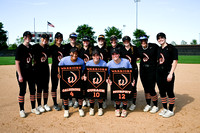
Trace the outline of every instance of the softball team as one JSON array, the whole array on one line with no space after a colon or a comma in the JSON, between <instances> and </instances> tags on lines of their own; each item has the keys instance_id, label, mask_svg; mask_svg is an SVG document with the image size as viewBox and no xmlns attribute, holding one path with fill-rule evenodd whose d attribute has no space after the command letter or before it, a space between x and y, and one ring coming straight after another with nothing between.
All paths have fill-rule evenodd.
<instances>
[{"instance_id":1,"label":"softball team","mask_svg":"<svg viewBox=\"0 0 200 133\"><path fill-rule=\"evenodd\" d=\"M137 88L138 70L136 61L140 59L140 77L144 90L146 102L146 105L143 110L145 112L155 113L159 111L158 102L158 96L155 90L155 84L157 83L159 90L159 92L163 107L159 115L166 118L174 115L175 94L174 93L174 83L175 77L174 72L176 68L178 60L178 52L176 48L166 42L166 35L163 33L158 33L156 37L158 42L161 46L160 47L156 44L152 43L148 43L148 36L144 35L139 38L142 45L138 47L131 45L131 38L125 35L122 39L124 46L117 44L118 40L116 36L112 35L110 39L111 46L106 46L104 35L98 35L98 44L92 48L90 45L90 39L88 36L84 36L82 40L84 45L77 44L76 40L77 36L75 32L69 35L70 43L65 45L61 44L63 40L63 36L59 31L55 35L55 43L51 46L48 45L49 38L49 34L41 34L41 42L32 46L30 43L32 35L28 30L23 35L24 42L17 47L15 59L16 67L16 75L20 90L18 98L20 110L20 117L27 117L24 108L24 99L26 91L26 82L29 86L31 105L32 107L31 112L38 115L42 112L49 111L52 109L47 105L48 99L48 88L50 72L49 73L48 57L52 57L51 74L51 93L53 101L53 108L58 111L61 110L57 102L57 89L60 77L59 66L68 65L82 65L84 70L84 66L107 66L109 71L112 68L132 68L134 81L132 82L133 90L133 100L129 108L132 112L136 107ZM76 99L74 105L75 108L79 107L79 113L82 118L85 114L82 108L82 104L86 105L90 106L89 115L94 115L94 99L89 99L89 103L87 105L83 94L83 99ZM121 104L122 111L120 108L120 101L115 101L116 104L115 108L115 116L127 117L127 105L128 101L124 100ZM64 113L64 117L69 117L69 107L73 105L72 99L67 99L63 99ZM103 108L106 108L106 101L101 98L98 102L98 114L99 116L103 115ZM107 83L112 86L112 82L108 77ZM83 89L86 89L86 82L83 82ZM35 106L35 100L37 96L37 109ZM86 75L81 78L87 80ZM35 84L37 87L37 95L35 95L36 91ZM152 100L153 106L150 105ZM43 103L41 102L43 97Z\"/></svg>"}]
</instances>

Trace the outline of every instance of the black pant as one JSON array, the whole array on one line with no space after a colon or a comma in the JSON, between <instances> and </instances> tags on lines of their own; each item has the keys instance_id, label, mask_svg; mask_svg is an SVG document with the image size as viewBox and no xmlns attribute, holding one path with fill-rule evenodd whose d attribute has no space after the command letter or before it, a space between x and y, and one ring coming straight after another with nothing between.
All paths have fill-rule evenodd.
<instances>
[{"instance_id":1,"label":"black pant","mask_svg":"<svg viewBox=\"0 0 200 133\"><path fill-rule=\"evenodd\" d=\"M57 76L58 74L58 67L56 66L52 66L51 73L51 77L52 87L51 92L56 92L57 91L58 83L59 80Z\"/></svg>"},{"instance_id":2,"label":"black pant","mask_svg":"<svg viewBox=\"0 0 200 133\"><path fill-rule=\"evenodd\" d=\"M156 67L153 67L149 66L151 67L146 67L140 66L140 76L141 80L145 93L150 93L151 96L155 96L156 94L155 90L156 76Z\"/></svg>"},{"instance_id":3,"label":"black pant","mask_svg":"<svg viewBox=\"0 0 200 133\"><path fill-rule=\"evenodd\" d=\"M133 69L133 75L135 82L135 84L133 88L133 93L136 93L137 91L137 87L138 73L138 68L136 67L134 68Z\"/></svg>"}]
</instances>

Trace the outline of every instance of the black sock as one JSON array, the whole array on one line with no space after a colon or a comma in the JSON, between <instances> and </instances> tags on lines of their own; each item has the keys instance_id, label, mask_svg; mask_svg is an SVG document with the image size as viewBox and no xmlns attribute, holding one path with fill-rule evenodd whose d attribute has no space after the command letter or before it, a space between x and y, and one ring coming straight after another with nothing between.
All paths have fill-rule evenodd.
<instances>
[{"instance_id":1,"label":"black sock","mask_svg":"<svg viewBox=\"0 0 200 133\"><path fill-rule=\"evenodd\" d=\"M33 110L35 107L35 101L31 101L31 104Z\"/></svg>"},{"instance_id":2,"label":"black sock","mask_svg":"<svg viewBox=\"0 0 200 133\"><path fill-rule=\"evenodd\" d=\"M79 105L79 109L82 109L82 105Z\"/></svg>"},{"instance_id":3,"label":"black sock","mask_svg":"<svg viewBox=\"0 0 200 133\"><path fill-rule=\"evenodd\" d=\"M54 105L58 105L57 102L57 97L53 97L52 100L53 98Z\"/></svg>"},{"instance_id":4,"label":"black sock","mask_svg":"<svg viewBox=\"0 0 200 133\"><path fill-rule=\"evenodd\" d=\"M163 106L166 110L167 108L167 103L163 103Z\"/></svg>"},{"instance_id":5,"label":"black sock","mask_svg":"<svg viewBox=\"0 0 200 133\"><path fill-rule=\"evenodd\" d=\"M24 110L24 102L20 102L22 103L19 103L20 108L20 112L22 110Z\"/></svg>"},{"instance_id":6,"label":"black sock","mask_svg":"<svg viewBox=\"0 0 200 133\"><path fill-rule=\"evenodd\" d=\"M120 109L120 103L118 106L116 103L116 109Z\"/></svg>"},{"instance_id":7,"label":"black sock","mask_svg":"<svg viewBox=\"0 0 200 133\"><path fill-rule=\"evenodd\" d=\"M127 109L127 105L123 105L123 109L126 110Z\"/></svg>"},{"instance_id":8,"label":"black sock","mask_svg":"<svg viewBox=\"0 0 200 133\"><path fill-rule=\"evenodd\" d=\"M48 98L44 98L44 105L46 105L48 100Z\"/></svg>"},{"instance_id":9,"label":"black sock","mask_svg":"<svg viewBox=\"0 0 200 133\"><path fill-rule=\"evenodd\" d=\"M64 109L66 110L70 110L69 109L68 105L64 105Z\"/></svg>"},{"instance_id":10,"label":"black sock","mask_svg":"<svg viewBox=\"0 0 200 133\"><path fill-rule=\"evenodd\" d=\"M94 103L90 103L90 108L94 108Z\"/></svg>"},{"instance_id":11,"label":"black sock","mask_svg":"<svg viewBox=\"0 0 200 133\"><path fill-rule=\"evenodd\" d=\"M157 106L158 101L153 101L154 106L158 107Z\"/></svg>"},{"instance_id":12,"label":"black sock","mask_svg":"<svg viewBox=\"0 0 200 133\"><path fill-rule=\"evenodd\" d=\"M174 104L169 104L169 110L172 111L173 111Z\"/></svg>"},{"instance_id":13,"label":"black sock","mask_svg":"<svg viewBox=\"0 0 200 133\"><path fill-rule=\"evenodd\" d=\"M104 103L99 103L99 108L102 108L102 104Z\"/></svg>"},{"instance_id":14,"label":"black sock","mask_svg":"<svg viewBox=\"0 0 200 133\"><path fill-rule=\"evenodd\" d=\"M133 98L133 103L135 106L136 102L136 98Z\"/></svg>"},{"instance_id":15,"label":"black sock","mask_svg":"<svg viewBox=\"0 0 200 133\"><path fill-rule=\"evenodd\" d=\"M41 98L37 98L37 101L39 107L41 104Z\"/></svg>"},{"instance_id":16,"label":"black sock","mask_svg":"<svg viewBox=\"0 0 200 133\"><path fill-rule=\"evenodd\" d=\"M146 99L146 102L149 106L151 103L151 99Z\"/></svg>"}]
</instances>

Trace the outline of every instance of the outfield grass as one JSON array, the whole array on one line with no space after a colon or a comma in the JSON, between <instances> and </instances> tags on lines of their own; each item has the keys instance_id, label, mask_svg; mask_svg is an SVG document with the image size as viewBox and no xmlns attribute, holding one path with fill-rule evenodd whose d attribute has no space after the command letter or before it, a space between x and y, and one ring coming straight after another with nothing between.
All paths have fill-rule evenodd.
<instances>
[{"instance_id":1,"label":"outfield grass","mask_svg":"<svg viewBox=\"0 0 200 133\"><path fill-rule=\"evenodd\" d=\"M179 58L178 63L185 64L200 64L200 56L186 56L180 55ZM15 57L13 56L11 57L0 57L0 65L14 65L15 63ZM52 59L50 57L49 59L49 63L51 64L52 63Z\"/></svg>"}]
</instances>

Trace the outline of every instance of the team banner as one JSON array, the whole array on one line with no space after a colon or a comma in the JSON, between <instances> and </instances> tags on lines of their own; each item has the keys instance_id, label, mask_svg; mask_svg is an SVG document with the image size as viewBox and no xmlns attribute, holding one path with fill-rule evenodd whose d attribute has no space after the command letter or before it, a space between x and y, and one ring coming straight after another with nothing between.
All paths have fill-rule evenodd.
<instances>
[{"instance_id":1,"label":"team banner","mask_svg":"<svg viewBox=\"0 0 200 133\"><path fill-rule=\"evenodd\" d=\"M72 66L59 66L61 78L60 79L60 91L61 99L68 98L82 98L83 96L82 90L81 86L82 86L81 76L82 66L80 65L74 65Z\"/></svg>"},{"instance_id":2,"label":"team banner","mask_svg":"<svg viewBox=\"0 0 200 133\"><path fill-rule=\"evenodd\" d=\"M132 83L133 80L132 69L128 68L119 68L115 69L110 69L110 74L111 72L110 77L112 82L111 89L111 100L121 101L126 100L131 100L133 98Z\"/></svg>"},{"instance_id":3,"label":"team banner","mask_svg":"<svg viewBox=\"0 0 200 133\"><path fill-rule=\"evenodd\" d=\"M106 99L107 97L107 83L106 83L108 68L106 67L90 67L88 66L86 67L87 77L86 97L90 99Z\"/></svg>"}]
</instances>

